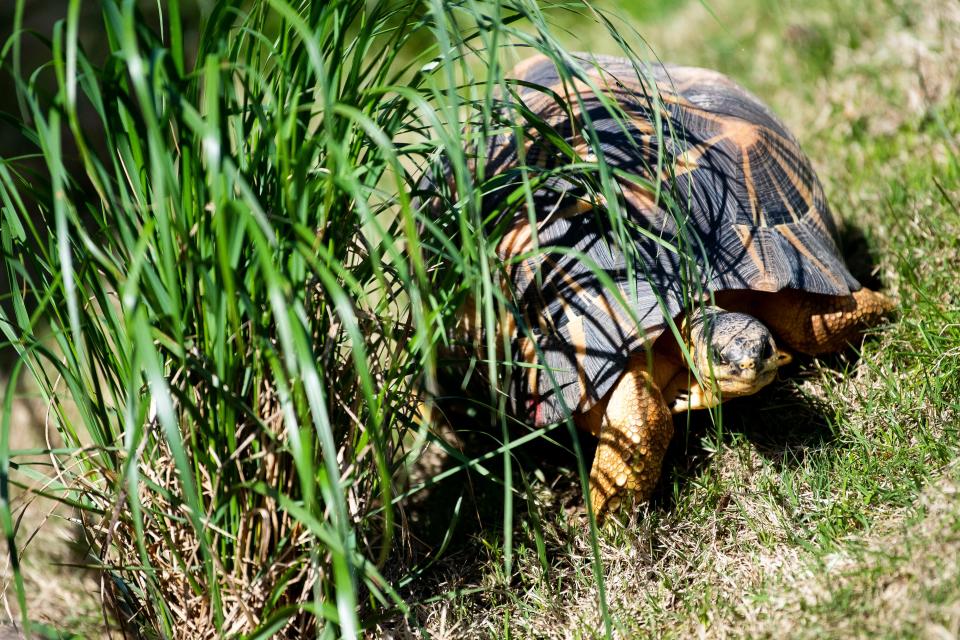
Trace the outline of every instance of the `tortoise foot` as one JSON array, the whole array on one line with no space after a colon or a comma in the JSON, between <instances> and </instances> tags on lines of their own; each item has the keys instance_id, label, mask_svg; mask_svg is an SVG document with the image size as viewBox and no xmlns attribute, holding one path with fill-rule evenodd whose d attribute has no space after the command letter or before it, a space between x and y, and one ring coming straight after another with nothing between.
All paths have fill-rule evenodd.
<instances>
[{"instance_id":1,"label":"tortoise foot","mask_svg":"<svg viewBox=\"0 0 960 640\"><path fill-rule=\"evenodd\" d=\"M800 352L815 355L839 351L849 343L856 341L866 329L878 324L896 308L895 303L885 295L863 287L848 297L834 298L820 298L799 293L792 309L790 304L782 305L782 313L770 324L779 325L783 336L791 347Z\"/></svg>"},{"instance_id":2,"label":"tortoise foot","mask_svg":"<svg viewBox=\"0 0 960 640\"><path fill-rule=\"evenodd\" d=\"M594 514L599 518L609 511L613 511L630 502L643 502L648 500L659 478L663 458L673 433L673 425L670 410L651 376L644 368L642 359L634 359L617 383L606 406L599 429L599 442L590 475L590 497ZM588 425L588 429L595 432L595 425Z\"/></svg>"}]
</instances>

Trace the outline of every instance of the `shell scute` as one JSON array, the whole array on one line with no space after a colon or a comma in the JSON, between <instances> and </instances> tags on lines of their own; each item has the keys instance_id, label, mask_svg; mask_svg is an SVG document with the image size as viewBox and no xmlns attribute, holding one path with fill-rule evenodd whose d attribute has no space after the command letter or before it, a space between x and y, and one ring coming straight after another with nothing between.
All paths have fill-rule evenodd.
<instances>
[{"instance_id":1,"label":"shell scute","mask_svg":"<svg viewBox=\"0 0 960 640\"><path fill-rule=\"evenodd\" d=\"M518 308L523 321L514 354L535 367L518 376L513 395L519 408L526 406L536 424L560 419L569 411L585 411L608 393L631 357L665 329L666 317L676 317L698 292L744 289L773 292L788 288L824 295L847 295L861 287L843 263L836 242L836 227L814 169L787 128L760 101L723 75L708 70L653 65L640 75L630 62L616 58L584 56L577 61L587 79L565 84L553 63L543 58L523 63L514 76L523 81L516 94L526 107L554 128L584 161L593 162L597 146L607 165L618 171L618 201L627 223L612 222L597 194L557 169L571 160L533 134L523 141L528 163L552 172L534 194L535 226L519 211L498 248L504 260L524 256L508 272ZM487 164L493 173L509 170L517 161L516 140L506 136L491 151ZM617 103L620 113L612 113L593 87ZM692 255L696 267L691 270L681 257ZM596 147L586 143L588 121ZM615 283L616 291L607 291L603 280ZM676 205L672 210L664 204L669 197Z\"/></svg>"}]
</instances>

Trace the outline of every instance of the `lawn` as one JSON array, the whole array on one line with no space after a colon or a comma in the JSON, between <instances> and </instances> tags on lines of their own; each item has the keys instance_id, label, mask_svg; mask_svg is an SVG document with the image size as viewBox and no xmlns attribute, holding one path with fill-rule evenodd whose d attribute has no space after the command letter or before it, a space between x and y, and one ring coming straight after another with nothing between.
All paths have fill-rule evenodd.
<instances>
[{"instance_id":1,"label":"lawn","mask_svg":"<svg viewBox=\"0 0 960 640\"><path fill-rule=\"evenodd\" d=\"M830 358L799 360L760 395L724 404L720 426L704 414L681 420L657 496L647 509L604 527L599 537L611 628L618 637L956 637L960 630L960 288L960 94L956 62L960 49L960 8L950 2L871 1L828 3L721 1L693 3L634 24L662 60L724 70L769 103L797 135L821 177L835 214L844 221L844 249L857 277L896 296L901 308L896 319L867 338L861 347ZM467 492L480 504L469 507L457 541L414 594L426 602L415 610L432 637L594 638L604 636L589 537L580 512L574 460L568 439L556 447L539 445L517 452L518 464L536 497L530 510L518 516L511 571L506 574L502 532L495 528L502 489L479 476Z\"/></svg>"},{"instance_id":2,"label":"lawn","mask_svg":"<svg viewBox=\"0 0 960 640\"><path fill-rule=\"evenodd\" d=\"M769 104L799 139L824 184L853 274L898 300L898 314L856 347L826 358L797 358L769 388L710 413L682 416L652 503L607 522L593 535L584 515L576 450L592 456L593 440L558 427L540 434L483 407L489 395L462 393L459 370L434 372L436 352L465 288L484 286L482 248L453 246L464 237L426 225L407 198L420 163L431 152L467 147L452 83L482 107L489 98L477 62L500 35L457 40L496 13L485 4L427 2L423 7L467 7L444 24L403 36L398 17L349 0L327 21L319 4L297 17L296 4L275 1L234 30L231 10L215 14L196 66L175 48L195 46L196 29L174 30L174 54L137 57L140 47L168 44L137 26L131 2L112 14L110 45L118 51L101 80L81 57L78 90L109 126L76 173L32 184L19 156L2 165L4 267L19 266L29 209L10 194L27 193L41 203L36 246L70 228L77 273L54 241L37 253L43 268L11 272L3 336L32 357L0 439L1 485L14 484L12 507L0 503L0 524L16 542L20 563L5 570L8 612L44 637L105 635L103 618L158 637L266 637L281 630L382 637L483 638L722 637L957 637L960 633L960 120L960 6L952 0L694 0L596 4L623 17L611 25L644 56L724 71ZM472 65L440 67L440 81L406 72L424 101L380 89L398 64L436 62L417 48L433 39L476 51ZM616 40L588 14L550 12L550 32L571 49L616 54ZM58 124L30 138L38 158L59 154L58 133L89 129L67 105ZM412 406L421 381L443 392L431 435ZM68 62L46 68L47 80L70 78L70 22L52 46ZM350 108L326 111L316 87L339 99ZM130 59L155 62L154 75L137 77ZM324 75L328 58L359 74ZM419 246L424 250L405 266L398 249ZM363 55L386 43L398 59ZM515 28L542 34L547 26L520 21ZM43 486L46 496L34 501L23 485ZM436 258L459 260L453 277ZM115 599L101 615L100 589ZM109 580L79 565L108 567ZM472 225L467 206L453 222Z\"/></svg>"}]
</instances>

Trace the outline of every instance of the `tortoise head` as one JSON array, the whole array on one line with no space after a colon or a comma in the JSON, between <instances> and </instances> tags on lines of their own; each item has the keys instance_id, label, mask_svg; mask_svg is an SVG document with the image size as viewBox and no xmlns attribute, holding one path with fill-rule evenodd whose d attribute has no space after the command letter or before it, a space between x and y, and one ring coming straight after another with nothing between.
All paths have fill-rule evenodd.
<instances>
[{"instance_id":1,"label":"tortoise head","mask_svg":"<svg viewBox=\"0 0 960 640\"><path fill-rule=\"evenodd\" d=\"M790 362L792 356L778 349L772 335L767 327L757 319L747 314L726 311L715 307L708 307L697 311L687 324L687 334L694 364L705 378L712 378L725 398L752 394L769 384L775 376L777 368Z\"/></svg>"}]
</instances>

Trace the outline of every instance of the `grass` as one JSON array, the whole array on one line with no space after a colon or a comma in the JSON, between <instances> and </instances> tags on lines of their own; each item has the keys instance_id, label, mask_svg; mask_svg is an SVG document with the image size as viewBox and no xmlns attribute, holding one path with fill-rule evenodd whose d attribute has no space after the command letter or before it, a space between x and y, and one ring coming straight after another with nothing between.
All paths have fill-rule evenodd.
<instances>
[{"instance_id":1,"label":"grass","mask_svg":"<svg viewBox=\"0 0 960 640\"><path fill-rule=\"evenodd\" d=\"M951 637L960 631L960 504L956 486L960 465L960 285L956 280L960 226L960 160L956 142L960 124L960 89L951 68L960 43L960 16L950 3L879 2L773 3L733 1L709 3L712 14L695 2L642 29L662 59L719 68L745 83L785 118L816 165L836 214L846 222L847 259L864 282L878 282L900 300L900 315L854 352L795 364L771 390L724 405L722 430L698 415L678 432L657 497L649 508L603 529L600 544L613 627L619 637ZM498 535L483 524L461 526L466 539L421 592L444 591L447 597L417 609L434 637L602 637L595 582L586 566L589 550L571 481L574 465L569 449L544 447L518 452L518 464L536 496L533 514L520 519L514 573L503 574ZM478 503L492 499L475 477Z\"/></svg>"},{"instance_id":2,"label":"grass","mask_svg":"<svg viewBox=\"0 0 960 640\"><path fill-rule=\"evenodd\" d=\"M52 447L15 441L10 410L0 416L0 485L46 483L46 496L76 507L84 527L80 562L104 572L110 623L146 637L408 634L417 637L787 636L939 636L960 631L959 359L960 96L951 65L960 51L960 18L949 1L843 0L838 4L734 0L644 5L637 28L664 60L718 67L751 88L788 121L817 167L835 212L849 224L844 243L858 277L877 280L900 301L900 315L854 352L796 363L771 390L725 405L719 427L706 415L681 421L660 489L652 505L596 532L583 520L579 449L592 445L559 429L536 434L460 399L441 405L458 428L429 430L416 416L420 389L438 390L437 353L467 291L493 304L496 270L473 198L484 186L470 177L463 152L495 130L491 95L512 55L490 56L507 42L526 42L557 56L560 44L612 54L619 47L608 31L562 9L543 17L533 3L437 3L295 3L217 3L195 45L169 2L163 15L129 2L104 4L107 57L90 59L78 44L78 2L73 2L50 43L52 63L17 74L16 38L0 55L3 66L18 75L24 111L12 117L31 152L0 161L3 275L9 284L0 330L22 358L12 377L32 377L60 439ZM426 161L441 156L458 173L459 206L438 222L417 210L408 198ZM56 633L30 616L37 566L26 562L9 573L19 623L39 634ZM24 557L24 503L0 505L13 560ZM473 401L496 405L486 384L504 373L492 368Z\"/></svg>"},{"instance_id":3,"label":"grass","mask_svg":"<svg viewBox=\"0 0 960 640\"><path fill-rule=\"evenodd\" d=\"M81 526L81 563L102 573L104 618L127 635L153 637L358 636L386 616L410 611L398 592L423 570L403 554L403 477L433 436L425 419L436 383L437 360L464 297L473 293L487 319L503 307L493 231L477 205L488 178L469 164L469 152L516 123L495 106L495 94L507 95L503 62L515 56L514 44L563 57L539 6L528 0L503 3L340 0L329 2L214 2L192 42L177 2L142 7L131 1L103 3L99 13L100 55L81 45L81 1L73 0L53 29L47 59L24 59L26 1L15 4L12 35L0 53L0 65L13 81L20 111L5 116L27 151L0 161L1 244L5 286L0 331L15 354L0 424L0 519L9 547L12 607L25 631L43 631L31 616L22 529L31 491L74 509ZM36 387L55 435L44 447L22 450L13 441L13 399L25 377ZM512 475L504 474L504 571L511 572ZM493 399L502 374L491 331L483 365ZM419 179L429 164L444 164L458 179L431 185ZM504 445L490 455L510 465L509 430L500 418ZM429 195L459 203L436 211L419 206ZM523 207L531 183L524 177L514 206ZM24 492L15 505L6 499L11 484ZM464 460L464 467L482 470L482 460Z\"/></svg>"}]
</instances>

